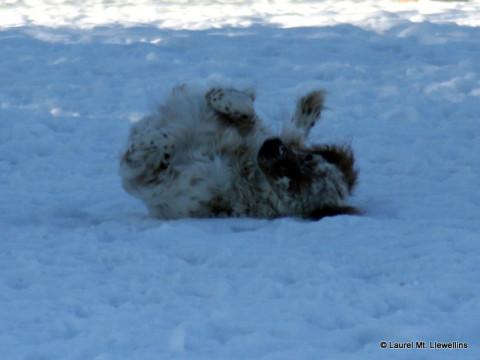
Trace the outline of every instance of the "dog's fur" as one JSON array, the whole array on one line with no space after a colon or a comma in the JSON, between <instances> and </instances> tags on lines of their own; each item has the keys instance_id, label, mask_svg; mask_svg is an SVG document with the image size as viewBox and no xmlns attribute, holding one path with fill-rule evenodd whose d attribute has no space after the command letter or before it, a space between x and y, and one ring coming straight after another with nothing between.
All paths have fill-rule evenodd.
<instances>
[{"instance_id":1,"label":"dog's fur","mask_svg":"<svg viewBox=\"0 0 480 360\"><path fill-rule=\"evenodd\" d=\"M189 217L241 217L272 218L286 216L299 216L310 219L318 219L324 216L358 213L356 209L346 205L346 199L356 184L357 178L353 154L349 146L323 145L306 146L305 140L324 108L324 91L315 91L299 99L292 120L285 123L280 136L274 136L267 131L254 111L254 93L247 91L240 91L230 88L214 88L206 93L183 85L173 89L171 96L155 113L132 125L127 147L120 161L120 172L126 191L144 201L152 215L166 219Z\"/></svg>"}]
</instances>

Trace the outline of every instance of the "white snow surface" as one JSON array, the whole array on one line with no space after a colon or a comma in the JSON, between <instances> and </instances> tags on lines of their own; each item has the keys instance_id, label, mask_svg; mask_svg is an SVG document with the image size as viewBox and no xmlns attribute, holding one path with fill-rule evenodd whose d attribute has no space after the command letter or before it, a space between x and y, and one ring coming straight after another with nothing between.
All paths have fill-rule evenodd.
<instances>
[{"instance_id":1,"label":"white snow surface","mask_svg":"<svg viewBox=\"0 0 480 360\"><path fill-rule=\"evenodd\" d=\"M95 359L335 359L478 359L480 352L480 20L480 1L455 2L423 1L404 3L393 1L130 1L4 0L0 5L0 355L5 360ZM328 89L327 110L311 136L316 142L351 142L358 159L361 181L350 203L364 211L364 216L341 216L313 222L290 218L273 220L235 219L187 219L167 222L151 218L142 204L121 190L117 161L131 124L153 109L176 84L185 82L206 86L220 83L257 88L256 110L274 130L293 110L296 97L316 88ZM427 349L381 349L380 342L394 343L425 341ZM468 349L429 349L430 342L467 344Z\"/></svg>"}]
</instances>

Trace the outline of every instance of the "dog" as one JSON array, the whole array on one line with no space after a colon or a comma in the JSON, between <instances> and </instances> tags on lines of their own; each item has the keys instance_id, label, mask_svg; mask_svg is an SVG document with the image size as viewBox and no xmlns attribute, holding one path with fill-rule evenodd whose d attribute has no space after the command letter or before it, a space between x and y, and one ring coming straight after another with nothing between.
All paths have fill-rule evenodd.
<instances>
[{"instance_id":1,"label":"dog","mask_svg":"<svg viewBox=\"0 0 480 360\"><path fill-rule=\"evenodd\" d=\"M360 214L357 209L345 203L357 183L358 171L354 166L354 156L350 145L306 145L306 139L324 109L325 91L321 90L311 92L298 100L293 117L285 123L279 135L274 135L263 125L254 108L255 93L248 90L242 91L226 87L215 87L207 91L184 85L175 87L166 102L154 113L133 124L126 147L120 160L120 173L124 189L130 194L142 200L152 215L164 219L176 219L190 217L249 217L258 218L297 217L315 220L327 216L346 214Z\"/></svg>"}]
</instances>

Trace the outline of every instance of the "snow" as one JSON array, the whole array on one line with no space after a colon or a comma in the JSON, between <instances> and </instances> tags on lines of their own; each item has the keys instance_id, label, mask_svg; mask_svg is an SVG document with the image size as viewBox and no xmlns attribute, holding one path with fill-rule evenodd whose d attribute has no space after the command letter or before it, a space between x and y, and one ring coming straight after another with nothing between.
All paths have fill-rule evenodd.
<instances>
[{"instance_id":1,"label":"snow","mask_svg":"<svg viewBox=\"0 0 480 360\"><path fill-rule=\"evenodd\" d=\"M0 23L6 26L40 25L52 27L71 26L87 28L108 24L150 24L160 27L172 29L188 29L195 30L233 26L248 27L254 24L274 24L286 27L335 25L341 23L348 23L367 28L384 29L403 21L422 22L426 21L443 23L448 22L470 26L480 26L480 11L477 0L463 1L453 1L449 0L439 1L425 0L405 2L390 0L325 0L317 1L301 0L297 1L287 0L209 0L198 2L187 0L85 0L75 2L70 0L7 0L0 15Z\"/></svg>"},{"instance_id":2,"label":"snow","mask_svg":"<svg viewBox=\"0 0 480 360\"><path fill-rule=\"evenodd\" d=\"M188 1L127 1L7 0L0 7L0 345L2 358L11 360L92 359L477 359L480 352L479 222L480 136L480 2L423 1L403 3L392 1L206 1L201 4ZM360 184L350 203L366 212L362 217L343 216L311 222L290 218L273 220L235 219L191 219L164 221L151 218L141 203L121 190L117 161L131 123L150 111L176 84L186 82L201 84L225 83L257 88L256 110L275 130L293 110L296 97L316 88L328 89L327 110L311 138L323 142L351 142L359 161ZM380 342L432 341L468 343L468 349L381 349Z\"/></svg>"}]
</instances>

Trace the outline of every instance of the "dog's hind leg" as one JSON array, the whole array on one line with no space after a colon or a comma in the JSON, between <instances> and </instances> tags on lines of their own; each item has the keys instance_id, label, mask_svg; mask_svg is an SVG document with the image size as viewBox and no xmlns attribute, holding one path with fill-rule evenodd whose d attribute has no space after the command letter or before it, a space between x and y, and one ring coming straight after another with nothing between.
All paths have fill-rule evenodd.
<instances>
[{"instance_id":1,"label":"dog's hind leg","mask_svg":"<svg viewBox=\"0 0 480 360\"><path fill-rule=\"evenodd\" d=\"M206 97L208 103L216 112L239 128L239 131L246 133L253 129L256 122L256 116L253 103L254 103L254 97L253 93L244 92L229 88L214 88L207 92Z\"/></svg>"},{"instance_id":2,"label":"dog's hind leg","mask_svg":"<svg viewBox=\"0 0 480 360\"><path fill-rule=\"evenodd\" d=\"M123 180L123 184L126 190L130 192L134 192L140 188L157 182L165 171L169 168L171 159L173 155L174 146L173 142L167 133L154 129L138 126L132 128L126 150L120 160L120 174Z\"/></svg>"}]
</instances>

